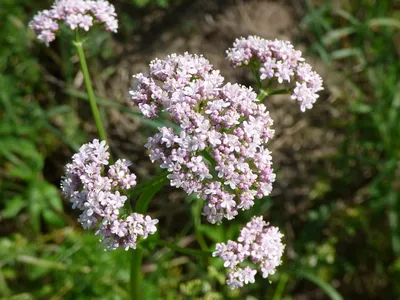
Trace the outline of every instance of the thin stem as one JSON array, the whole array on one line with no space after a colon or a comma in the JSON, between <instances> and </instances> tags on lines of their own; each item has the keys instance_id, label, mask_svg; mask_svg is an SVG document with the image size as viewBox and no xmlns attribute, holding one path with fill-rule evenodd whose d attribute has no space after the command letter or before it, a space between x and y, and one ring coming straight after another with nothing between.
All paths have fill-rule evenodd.
<instances>
[{"instance_id":1,"label":"thin stem","mask_svg":"<svg viewBox=\"0 0 400 300\"><path fill-rule=\"evenodd\" d=\"M283 89L271 91L268 91L268 85L270 85L271 81L270 81L267 86L266 88L260 90L260 92L257 97L258 101L262 101L267 97L272 95L283 94L288 94L292 92L293 90L293 88Z\"/></svg>"},{"instance_id":2,"label":"thin stem","mask_svg":"<svg viewBox=\"0 0 400 300\"><path fill-rule=\"evenodd\" d=\"M79 34L77 29L75 32L75 40L74 44L77 49L79 59L81 68L84 78L84 80L89 100L92 112L98 132L100 140L105 140L108 144L105 132L98 107L96 101L91 81L87 65L83 47L83 43L80 39Z\"/></svg>"},{"instance_id":3,"label":"thin stem","mask_svg":"<svg viewBox=\"0 0 400 300\"><path fill-rule=\"evenodd\" d=\"M290 89L283 89L272 91L268 93L268 96L279 94L290 94L288 93L292 92L293 89L289 88Z\"/></svg>"},{"instance_id":4,"label":"thin stem","mask_svg":"<svg viewBox=\"0 0 400 300\"><path fill-rule=\"evenodd\" d=\"M260 92L257 97L258 101L263 101L269 94L267 90L268 89L261 89Z\"/></svg>"},{"instance_id":5,"label":"thin stem","mask_svg":"<svg viewBox=\"0 0 400 300\"><path fill-rule=\"evenodd\" d=\"M143 250L139 248L135 249L135 250L131 251L131 270L130 283L131 291L130 295L132 300L138 300L142 299L141 286L142 281L141 266L143 255Z\"/></svg>"},{"instance_id":6,"label":"thin stem","mask_svg":"<svg viewBox=\"0 0 400 300\"><path fill-rule=\"evenodd\" d=\"M208 251L208 246L200 230L201 222L201 216L200 218L201 212L200 214L201 209L201 205L202 203L196 199L197 200L192 210L193 218L194 216L194 221L195 233L196 239L202 251Z\"/></svg>"},{"instance_id":7,"label":"thin stem","mask_svg":"<svg viewBox=\"0 0 400 300\"><path fill-rule=\"evenodd\" d=\"M277 300L282 299L282 296L284 292L285 288L286 285L289 279L289 276L285 273L284 272L281 276L274 294L272 300Z\"/></svg>"},{"instance_id":8,"label":"thin stem","mask_svg":"<svg viewBox=\"0 0 400 300\"><path fill-rule=\"evenodd\" d=\"M254 76L256 80L258 88L260 89L258 90L262 90L262 82L260 76L259 67L258 67L256 62L254 60L252 64L251 62L251 69Z\"/></svg>"},{"instance_id":9,"label":"thin stem","mask_svg":"<svg viewBox=\"0 0 400 300\"><path fill-rule=\"evenodd\" d=\"M151 181L143 185L138 190L142 192L135 206L135 212L143 214L147 211L148 204L152 200L155 195L164 185L167 181L167 172L163 172ZM142 299L141 288L142 280L141 267L143 256L143 249L138 248L131 251L131 275L130 279L131 293L131 300L138 300Z\"/></svg>"}]
</instances>

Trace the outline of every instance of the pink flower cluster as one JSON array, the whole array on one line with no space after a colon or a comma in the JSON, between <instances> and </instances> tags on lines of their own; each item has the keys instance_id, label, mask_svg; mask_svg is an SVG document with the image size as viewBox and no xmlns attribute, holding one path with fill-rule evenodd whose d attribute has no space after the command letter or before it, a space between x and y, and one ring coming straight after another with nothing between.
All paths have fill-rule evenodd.
<instances>
[{"instance_id":1,"label":"pink flower cluster","mask_svg":"<svg viewBox=\"0 0 400 300\"><path fill-rule=\"evenodd\" d=\"M72 30L79 28L83 29L87 32L94 23L99 23L104 24L106 31L117 32L118 24L114 6L107 1L103 0L94 1L90 0L57 0L50 10L44 10L38 13L29 24L29 27L33 29L38 36L39 40L47 45L55 39L55 35L59 29L59 22L62 21Z\"/></svg>"},{"instance_id":2,"label":"pink flower cluster","mask_svg":"<svg viewBox=\"0 0 400 300\"><path fill-rule=\"evenodd\" d=\"M194 193L206 201L203 213L211 223L221 222L223 218L232 219L237 215L239 210L246 210L252 207L256 198L261 198L270 194L275 176L272 169L271 155L266 146L269 139L273 137L274 131L270 128L273 122L265 106L257 102L257 95L252 89L236 84L223 84L223 78L204 57L185 53L184 55L170 55L164 60L156 59L150 63L150 75L139 74L135 75L138 82L136 89L130 91L134 103L138 105L144 116L153 118L163 111L167 112L180 129L161 127L155 136L150 137L146 146L150 151L150 158L169 171L168 177L172 186L180 187L189 194Z\"/></svg>"},{"instance_id":3,"label":"pink flower cluster","mask_svg":"<svg viewBox=\"0 0 400 300\"><path fill-rule=\"evenodd\" d=\"M279 232L278 228L270 226L264 221L262 217L254 217L241 231L237 242L229 240L226 244L222 243L216 244L216 251L212 253L214 257L219 257L224 260L224 267L229 269L227 280L228 286L232 289L243 287L243 284L254 283L257 270L248 266L242 267L239 265L249 259L253 263L257 265L262 274L263 278L267 278L270 275L275 273L275 268L281 264L281 259L284 250L284 246L281 241L283 235Z\"/></svg>"},{"instance_id":4,"label":"pink flower cluster","mask_svg":"<svg viewBox=\"0 0 400 300\"><path fill-rule=\"evenodd\" d=\"M79 220L84 229L98 229L96 234L100 235L106 249L110 250L118 248L135 248L138 237L145 238L150 234L154 234L157 230L155 226L159 221L140 214L134 213L124 219L120 219L120 210L124 207L127 197L120 194L119 190L127 190L136 185L136 176L128 169L130 162L126 160L118 160L112 165L108 167L107 176L101 176L109 161L108 147L104 141L100 142L96 139L91 143L82 145L78 153L74 154L72 158L72 163L66 164L66 174L63 178L61 185L64 194L70 199L73 207L82 211Z\"/></svg>"},{"instance_id":5,"label":"pink flower cluster","mask_svg":"<svg viewBox=\"0 0 400 300\"><path fill-rule=\"evenodd\" d=\"M248 66L255 68L260 75L260 80L275 78L280 84L284 82L290 83L294 81L295 85L290 87L291 91L291 98L300 102L300 107L303 112L307 109L311 109L319 96L317 93L323 89L322 84L322 78L314 71L310 65L304 62L301 51L295 50L291 42L278 40L273 41L260 38L256 36L250 36L247 38L240 38L235 41L232 48L227 50L227 58L231 63L233 67Z\"/></svg>"}]
</instances>

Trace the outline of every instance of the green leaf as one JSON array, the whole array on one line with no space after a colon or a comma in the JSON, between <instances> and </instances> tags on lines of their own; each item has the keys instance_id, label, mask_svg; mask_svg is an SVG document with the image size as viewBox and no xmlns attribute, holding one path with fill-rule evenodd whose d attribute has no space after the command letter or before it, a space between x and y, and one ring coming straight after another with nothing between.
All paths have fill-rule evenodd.
<instances>
[{"instance_id":1,"label":"green leaf","mask_svg":"<svg viewBox=\"0 0 400 300\"><path fill-rule=\"evenodd\" d=\"M300 269L293 272L298 277L300 277L308 280L312 282L321 288L325 293L328 296L333 300L343 300L343 298L333 286L317 277L315 274L309 271Z\"/></svg>"},{"instance_id":2,"label":"green leaf","mask_svg":"<svg viewBox=\"0 0 400 300\"><path fill-rule=\"evenodd\" d=\"M43 218L46 223L55 227L60 228L66 225L65 224L65 223L61 216L52 210L48 209L44 209L42 213Z\"/></svg>"},{"instance_id":3,"label":"green leaf","mask_svg":"<svg viewBox=\"0 0 400 300\"><path fill-rule=\"evenodd\" d=\"M148 3L149 5L150 0L132 0L132 2L133 2L135 6L139 7L143 7L147 5Z\"/></svg>"},{"instance_id":4,"label":"green leaf","mask_svg":"<svg viewBox=\"0 0 400 300\"><path fill-rule=\"evenodd\" d=\"M34 143L29 140L25 139L17 138L11 136L0 139L0 155L3 155L11 164L9 165L7 175L11 177L20 179L28 181L33 180L42 169L44 161L42 154L38 151Z\"/></svg>"},{"instance_id":5,"label":"green leaf","mask_svg":"<svg viewBox=\"0 0 400 300\"><path fill-rule=\"evenodd\" d=\"M131 197L137 195L138 195L143 192L149 187L156 184L157 182L165 180L165 179L169 173L168 171L164 171L155 176L152 180L142 183L136 185L133 189L129 191L129 196Z\"/></svg>"},{"instance_id":6,"label":"green leaf","mask_svg":"<svg viewBox=\"0 0 400 300\"><path fill-rule=\"evenodd\" d=\"M360 24L360 22L357 18L353 16L348 12L344 10L340 9L336 10L335 9L334 13L339 16L340 16L354 25L356 25L356 26Z\"/></svg>"},{"instance_id":7,"label":"green leaf","mask_svg":"<svg viewBox=\"0 0 400 300\"><path fill-rule=\"evenodd\" d=\"M143 241L142 239L140 245L145 249L152 251L157 245L159 240L160 240L159 232L158 231L154 234L150 235L145 239Z\"/></svg>"},{"instance_id":8,"label":"green leaf","mask_svg":"<svg viewBox=\"0 0 400 300\"><path fill-rule=\"evenodd\" d=\"M353 27L345 27L343 28L342 28L330 31L322 38L322 41L325 46L328 46L335 42L336 42L345 37L355 32L357 28Z\"/></svg>"},{"instance_id":9,"label":"green leaf","mask_svg":"<svg viewBox=\"0 0 400 300\"><path fill-rule=\"evenodd\" d=\"M156 119L151 119L144 117L141 113L133 111L130 107L122 105L115 101L111 101L107 99L96 97L96 101L99 105L107 107L111 107L119 110L119 111L127 113L133 117L141 120L141 122L151 127L158 129L159 127L166 126L171 127L177 130L181 129L176 124L166 120ZM89 102L87 94L73 89L67 89L63 92L70 95L81 99Z\"/></svg>"},{"instance_id":10,"label":"green leaf","mask_svg":"<svg viewBox=\"0 0 400 300\"><path fill-rule=\"evenodd\" d=\"M59 105L61 106L56 106L47 110L46 112L46 116L49 118L53 117L57 115L65 113L70 112L72 111L72 107L69 105Z\"/></svg>"},{"instance_id":11,"label":"green leaf","mask_svg":"<svg viewBox=\"0 0 400 300\"><path fill-rule=\"evenodd\" d=\"M10 200L6 201L5 205L5 209L2 211L1 216L5 218L12 218L16 217L21 210L25 207L26 207L27 203L26 202L21 195L17 195Z\"/></svg>"},{"instance_id":12,"label":"green leaf","mask_svg":"<svg viewBox=\"0 0 400 300\"><path fill-rule=\"evenodd\" d=\"M198 226L198 230L208 237L211 240L216 243L220 242L224 240L224 236L223 231L224 230L223 226L216 226L204 225L205 224Z\"/></svg>"},{"instance_id":13,"label":"green leaf","mask_svg":"<svg viewBox=\"0 0 400 300\"><path fill-rule=\"evenodd\" d=\"M389 210L388 214L389 218L389 223L391 231L391 236L393 253L397 256L399 256L400 254L400 249L399 222L399 218L398 211L396 207L397 201L397 194L395 191L391 190L387 196L386 199L388 206Z\"/></svg>"},{"instance_id":14,"label":"green leaf","mask_svg":"<svg viewBox=\"0 0 400 300\"><path fill-rule=\"evenodd\" d=\"M396 29L400 29L400 21L397 20L392 18L373 18L375 19L371 19L368 21L368 25L369 27L382 26L392 27Z\"/></svg>"},{"instance_id":15,"label":"green leaf","mask_svg":"<svg viewBox=\"0 0 400 300\"><path fill-rule=\"evenodd\" d=\"M282 296L284 292L286 285L289 279L289 275L285 273L281 273L280 276L278 284L274 294L272 300L278 300L282 299Z\"/></svg>"},{"instance_id":16,"label":"green leaf","mask_svg":"<svg viewBox=\"0 0 400 300\"><path fill-rule=\"evenodd\" d=\"M43 198L46 202L47 206L57 211L62 211L63 209L62 200L61 200L59 192L57 188L53 185L44 180L41 180L37 182L37 186L41 193Z\"/></svg>"},{"instance_id":17,"label":"green leaf","mask_svg":"<svg viewBox=\"0 0 400 300\"><path fill-rule=\"evenodd\" d=\"M40 226L41 216L44 217L44 213L46 212L46 217L53 225L57 226L62 223L60 220L56 221L55 213L53 214L46 211L50 210L57 211L63 211L62 202L58 192L57 188L42 179L40 179L33 182L30 187L28 193L28 209L30 214L31 222L34 231L38 232L40 230Z\"/></svg>"},{"instance_id":18,"label":"green leaf","mask_svg":"<svg viewBox=\"0 0 400 300\"><path fill-rule=\"evenodd\" d=\"M397 126L400 124L399 120L400 100L400 82L396 85L395 90L395 92L393 98L393 100L391 104L391 107L388 114L388 126L393 127Z\"/></svg>"},{"instance_id":19,"label":"green leaf","mask_svg":"<svg viewBox=\"0 0 400 300\"><path fill-rule=\"evenodd\" d=\"M34 181L33 183L28 190L28 207L30 219L32 227L32 228L35 232L39 232L40 230L40 221L42 209L44 208L43 201L40 191L36 185Z\"/></svg>"},{"instance_id":20,"label":"green leaf","mask_svg":"<svg viewBox=\"0 0 400 300\"><path fill-rule=\"evenodd\" d=\"M371 112L372 110L372 106L364 103L359 102L355 102L350 105L350 111L354 112L355 113L363 114L367 114Z\"/></svg>"},{"instance_id":21,"label":"green leaf","mask_svg":"<svg viewBox=\"0 0 400 300\"><path fill-rule=\"evenodd\" d=\"M357 48L344 48L332 52L331 55L333 59L340 59L347 58L353 56L357 57L362 54L361 50Z\"/></svg>"},{"instance_id":22,"label":"green leaf","mask_svg":"<svg viewBox=\"0 0 400 300\"><path fill-rule=\"evenodd\" d=\"M139 213L144 213L147 209L149 202L152 200L156 193L158 193L161 189L168 181L167 177L165 176L157 180L151 181L151 182L145 189L139 197L137 202L136 204L135 211Z\"/></svg>"}]
</instances>

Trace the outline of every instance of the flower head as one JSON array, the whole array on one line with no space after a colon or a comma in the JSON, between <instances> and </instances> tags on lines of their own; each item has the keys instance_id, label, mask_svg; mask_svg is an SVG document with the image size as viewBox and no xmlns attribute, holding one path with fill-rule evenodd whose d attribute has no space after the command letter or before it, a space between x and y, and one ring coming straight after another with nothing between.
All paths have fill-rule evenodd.
<instances>
[{"instance_id":1,"label":"flower head","mask_svg":"<svg viewBox=\"0 0 400 300\"><path fill-rule=\"evenodd\" d=\"M300 107L303 112L307 109L311 109L319 96L317 93L323 89L321 77L314 71L310 65L304 62L301 51L294 49L293 45L288 41L274 40L268 40L255 36L248 36L250 37L236 39L232 48L227 50L227 58L231 63L233 67L250 66L257 69L260 75L260 80L269 79L267 80L276 79L280 84L285 83L285 84L294 83L291 87L291 99L296 100L300 102Z\"/></svg>"},{"instance_id":2,"label":"flower head","mask_svg":"<svg viewBox=\"0 0 400 300\"><path fill-rule=\"evenodd\" d=\"M47 45L55 39L55 36L59 29L59 23L63 22L72 30L80 28L86 31L88 31L95 23L104 24L106 31L117 32L118 27L118 23L114 6L107 1L103 0L93 1L95 0L56 0L56 1L50 10L44 10L38 13L29 24L29 27L33 29L37 35L39 40Z\"/></svg>"},{"instance_id":3,"label":"flower head","mask_svg":"<svg viewBox=\"0 0 400 300\"><path fill-rule=\"evenodd\" d=\"M281 264L281 259L284 250L284 246L281 241L283 235L279 232L278 228L270 226L264 221L262 217L254 217L241 231L237 242L229 240L227 243L220 243L216 245L216 249L213 253L213 257L219 257L224 260L224 267L229 269L227 280L228 286L232 289L243 287L243 284L254 283L254 277L258 271L248 266L242 268L241 264L249 260L258 267L264 279L270 275L275 273L275 268Z\"/></svg>"},{"instance_id":4,"label":"flower head","mask_svg":"<svg viewBox=\"0 0 400 300\"><path fill-rule=\"evenodd\" d=\"M138 105L144 116L152 118L157 117L161 111L167 112L179 129L172 127L161 127L156 135L150 137L146 146L150 151L150 159L159 163L161 167L167 169L170 173L168 177L172 186L185 190L188 194L195 193L206 201L203 212L211 223L220 222L223 218L232 219L237 215L239 210L249 209L254 203L254 199L261 198L270 194L275 176L273 172L270 153L266 147L268 140L273 137L274 132L271 128L273 122L265 106L257 102L257 95L252 89L236 84L223 84L223 78L204 57L185 53L184 55L170 55L164 60L156 59L150 63L150 75L136 74L138 85L131 93L133 102Z\"/></svg>"},{"instance_id":5,"label":"flower head","mask_svg":"<svg viewBox=\"0 0 400 300\"><path fill-rule=\"evenodd\" d=\"M84 229L98 229L97 234L99 234L107 249L115 249L121 247L126 249L131 248L136 248L136 242L138 237L146 238L149 234L153 234L157 231L155 225L159 221L140 214L134 213L126 218L120 218L120 210L124 207L127 197L119 192L126 190L136 185L136 176L128 169L130 162L126 160L118 160L112 165L108 167L109 163L109 156L108 147L104 141L95 140L91 143L82 145L78 153L74 154L72 158L72 163L66 164L66 174L63 178L61 185L64 195L70 199L73 207L83 211L78 219ZM107 173L103 171L107 168ZM104 172L107 176L102 176Z\"/></svg>"}]
</instances>

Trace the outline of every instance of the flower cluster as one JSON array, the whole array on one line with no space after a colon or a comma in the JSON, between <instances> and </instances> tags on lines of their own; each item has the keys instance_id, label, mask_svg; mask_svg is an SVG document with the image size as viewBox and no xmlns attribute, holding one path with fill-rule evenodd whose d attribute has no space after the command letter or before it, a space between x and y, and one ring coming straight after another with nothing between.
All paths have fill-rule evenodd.
<instances>
[{"instance_id":1,"label":"flower cluster","mask_svg":"<svg viewBox=\"0 0 400 300\"><path fill-rule=\"evenodd\" d=\"M55 39L55 35L59 29L59 22L62 21L73 30L81 28L87 31L91 28L95 22L104 24L106 31L117 32L118 24L114 6L107 1L103 0L94 1L90 0L57 0L50 10L44 10L38 13L29 24L29 27L33 29L38 36L39 40L47 45Z\"/></svg>"},{"instance_id":2,"label":"flower cluster","mask_svg":"<svg viewBox=\"0 0 400 300\"><path fill-rule=\"evenodd\" d=\"M246 38L236 39L232 48L227 50L227 58L231 63L233 67L248 66L252 67L259 75L261 80L275 78L279 83L288 82L295 82L295 85L290 88L291 92L291 98L300 102L300 107L303 112L307 109L311 109L319 96L317 93L323 89L321 77L314 71L310 65L304 62L301 51L295 50L292 44L287 41L276 40L272 41L253 36Z\"/></svg>"},{"instance_id":3,"label":"flower cluster","mask_svg":"<svg viewBox=\"0 0 400 300\"><path fill-rule=\"evenodd\" d=\"M160 163L161 167L167 169L170 173L168 177L172 186L180 187L189 194L194 193L206 201L203 213L211 223L221 222L223 218L232 219L237 215L239 210L246 210L253 206L255 198L260 198L270 194L275 176L272 169L271 155L266 146L269 139L273 137L274 131L270 128L273 122L265 106L257 102L257 95L252 89L236 84L223 84L224 79L204 57L185 53L184 55L170 55L164 60L157 59L151 62L149 76L139 73L135 76L138 82L137 87L131 91L132 100L140 109L144 116L152 118L157 117L162 110L168 112L177 127L161 127L156 135L150 137L146 146L150 151L150 160Z\"/></svg>"},{"instance_id":4,"label":"flower cluster","mask_svg":"<svg viewBox=\"0 0 400 300\"><path fill-rule=\"evenodd\" d=\"M253 263L257 265L262 274L263 278L267 278L270 274L274 274L276 267L281 264L281 259L284 250L284 246L281 241L283 235L279 232L278 228L270 226L264 221L262 217L254 217L241 231L237 242L229 240L226 244L222 243L216 244L216 251L212 253L214 257L219 257L224 260L224 267L229 268L227 283L231 289L239 288L248 283L254 283L257 270L248 266L242 267L239 265L248 259Z\"/></svg>"},{"instance_id":5,"label":"flower cluster","mask_svg":"<svg viewBox=\"0 0 400 300\"><path fill-rule=\"evenodd\" d=\"M110 250L118 248L136 248L136 242L139 237L145 238L150 234L154 234L156 230L157 219L151 219L150 217L135 213L124 219L120 219L120 210L124 207L127 197L120 194L119 190L126 190L136 185L136 176L129 171L130 162L126 160L119 160L109 167L107 171L107 176L101 176L109 162L109 158L108 147L104 141L95 140L91 143L82 145L78 153L74 154L72 158L72 163L66 165L66 174L63 179L61 185L64 194L69 198L72 203L73 207L82 211L79 221L85 229L98 229L97 234L100 235L106 249Z\"/></svg>"}]
</instances>

